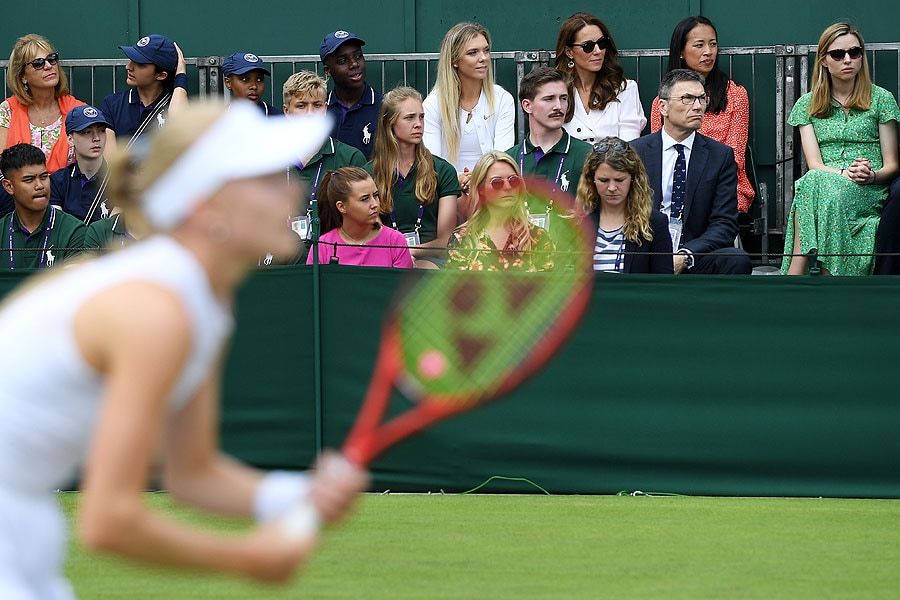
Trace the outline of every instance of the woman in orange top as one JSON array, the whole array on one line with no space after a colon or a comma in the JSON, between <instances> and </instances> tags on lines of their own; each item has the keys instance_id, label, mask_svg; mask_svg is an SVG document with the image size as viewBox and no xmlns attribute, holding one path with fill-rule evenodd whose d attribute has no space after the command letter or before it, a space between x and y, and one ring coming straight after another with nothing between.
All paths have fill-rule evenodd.
<instances>
[{"instance_id":1,"label":"woman in orange top","mask_svg":"<svg viewBox=\"0 0 900 600\"><path fill-rule=\"evenodd\" d=\"M756 194L746 174L745 159L749 129L749 101L746 89L732 80L719 68L718 57L717 32L711 21L703 16L684 18L674 29L671 40L668 70L684 68L698 72L706 78L707 107L699 133L725 144L733 148L737 165L738 179L737 201L739 211L747 213ZM651 131L656 132L663 126L659 108L659 97L653 99L651 110Z\"/></svg>"},{"instance_id":2,"label":"woman in orange top","mask_svg":"<svg viewBox=\"0 0 900 600\"><path fill-rule=\"evenodd\" d=\"M59 55L48 40L36 34L28 34L17 40L10 55L7 73L7 86L14 94L0 104L0 150L19 143L29 143L41 149L47 157L47 168L51 173L65 166L74 160L74 150L65 133L64 116L74 107L86 104L70 94L66 75L59 67Z\"/></svg>"}]
</instances>

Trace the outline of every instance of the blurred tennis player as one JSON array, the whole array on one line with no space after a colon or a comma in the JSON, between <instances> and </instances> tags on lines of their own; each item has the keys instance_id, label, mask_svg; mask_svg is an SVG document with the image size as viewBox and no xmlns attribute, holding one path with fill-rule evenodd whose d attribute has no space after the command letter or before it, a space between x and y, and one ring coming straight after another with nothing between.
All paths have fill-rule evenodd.
<instances>
[{"instance_id":1,"label":"blurred tennis player","mask_svg":"<svg viewBox=\"0 0 900 600\"><path fill-rule=\"evenodd\" d=\"M219 454L217 432L219 366L232 326L231 306L234 290L264 252L273 248L286 254L295 250L296 238L285 222L300 194L285 181L284 168L315 153L329 133L326 119L267 119L249 103L226 111L220 106L196 105L173 117L168 127L158 132L140 161L122 154L111 164L110 192L130 216L140 214L155 234L125 249L37 280L11 296L0 312L0 596L5 600L72 598L74 593L63 575L66 524L51 491L69 482L84 466L78 532L87 547L157 564L222 571L270 581L286 580L311 551L316 539L289 536L279 517L307 498L328 522L341 518L368 480L365 474L333 455L322 456L312 474L261 473ZM261 525L247 535L227 537L190 528L149 509L142 498L156 450L163 450L165 484L176 499L220 514L257 517Z\"/></svg>"}]
</instances>

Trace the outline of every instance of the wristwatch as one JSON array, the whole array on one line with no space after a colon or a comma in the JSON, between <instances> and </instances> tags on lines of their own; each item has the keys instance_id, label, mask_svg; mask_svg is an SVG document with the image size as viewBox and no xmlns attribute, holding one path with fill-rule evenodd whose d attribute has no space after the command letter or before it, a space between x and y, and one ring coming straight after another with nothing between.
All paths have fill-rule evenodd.
<instances>
[{"instance_id":1,"label":"wristwatch","mask_svg":"<svg viewBox=\"0 0 900 600\"><path fill-rule=\"evenodd\" d=\"M695 261L693 253L689 249L685 248L680 248L675 254L680 254L685 256L685 271L694 267Z\"/></svg>"}]
</instances>

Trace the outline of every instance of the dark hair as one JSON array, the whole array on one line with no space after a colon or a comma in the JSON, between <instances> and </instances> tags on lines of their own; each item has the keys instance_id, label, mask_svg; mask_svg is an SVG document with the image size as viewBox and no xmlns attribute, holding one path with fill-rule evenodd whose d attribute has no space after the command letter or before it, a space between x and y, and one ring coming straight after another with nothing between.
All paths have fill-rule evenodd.
<instances>
[{"instance_id":1,"label":"dark hair","mask_svg":"<svg viewBox=\"0 0 900 600\"><path fill-rule=\"evenodd\" d=\"M4 178L9 178L10 174L27 166L39 165L46 166L46 157L42 150L30 144L24 143L20 143L9 147L0 154L0 173L2 173Z\"/></svg>"},{"instance_id":2,"label":"dark hair","mask_svg":"<svg viewBox=\"0 0 900 600\"><path fill-rule=\"evenodd\" d=\"M618 95L622 90L626 81L623 70L617 60L618 51L612 36L606 25L597 17L585 12L578 12L569 17L561 26L558 34L555 67L566 75L571 88L580 83L577 73L574 68L567 67L568 59L564 51L573 45L578 31L592 24L600 29L607 43L606 51L601 69L597 74L591 91L590 106L603 110L611 101L618 101ZM566 117L566 123L571 120L574 114L574 102L570 102ZM575 97L574 89L570 89L570 94Z\"/></svg>"},{"instance_id":3,"label":"dark hair","mask_svg":"<svg viewBox=\"0 0 900 600\"><path fill-rule=\"evenodd\" d=\"M692 81L697 82L704 86L704 79L703 75L690 69L683 69L679 68L667 72L660 83L658 90L658 95L661 100L669 100L672 89L677 82Z\"/></svg>"},{"instance_id":4,"label":"dark hair","mask_svg":"<svg viewBox=\"0 0 900 600\"><path fill-rule=\"evenodd\" d=\"M717 36L717 31L714 25L708 18L701 16L692 16L684 19L676 25L671 37L668 70L683 69L688 68L682 57L683 50L687 42L688 33L699 25L706 25L712 28ZM727 90L730 79L719 67L719 56L717 52L712 69L705 78L706 92L709 98L706 112L717 113L724 111L727 107Z\"/></svg>"},{"instance_id":5,"label":"dark hair","mask_svg":"<svg viewBox=\"0 0 900 600\"><path fill-rule=\"evenodd\" d=\"M171 94L174 90L174 79L176 74L174 70L166 69L158 65L154 64L155 70L155 75L163 72L167 74L167 77L161 81L162 86L165 91Z\"/></svg>"},{"instance_id":6,"label":"dark hair","mask_svg":"<svg viewBox=\"0 0 900 600\"><path fill-rule=\"evenodd\" d=\"M318 189L317 209L320 220L320 230L322 234L342 226L343 216L335 205L339 201L345 201L352 190L352 184L359 181L364 181L371 178L370 174L362 168L350 166L328 171L323 177Z\"/></svg>"},{"instance_id":7,"label":"dark hair","mask_svg":"<svg viewBox=\"0 0 900 600\"><path fill-rule=\"evenodd\" d=\"M556 68L550 67L536 67L524 76L521 82L518 96L520 101L525 99L534 100L538 89L545 84L558 81L567 84L566 79L564 74Z\"/></svg>"}]
</instances>

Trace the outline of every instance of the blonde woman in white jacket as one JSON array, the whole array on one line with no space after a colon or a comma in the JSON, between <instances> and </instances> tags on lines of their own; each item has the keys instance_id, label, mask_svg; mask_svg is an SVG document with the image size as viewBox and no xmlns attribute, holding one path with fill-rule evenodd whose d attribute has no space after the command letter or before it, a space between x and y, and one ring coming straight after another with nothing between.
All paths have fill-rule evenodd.
<instances>
[{"instance_id":1,"label":"blonde woman in white jacket","mask_svg":"<svg viewBox=\"0 0 900 600\"><path fill-rule=\"evenodd\" d=\"M483 26L473 23L460 23L449 30L442 42L435 86L424 101L425 123L423 142L432 153L448 161L456 168L464 194L460 201L460 218L465 219L469 216L467 197L468 184L472 169L479 158L489 150L505 150L515 144L515 102L512 95L494 82L490 51L490 34Z\"/></svg>"}]
</instances>

